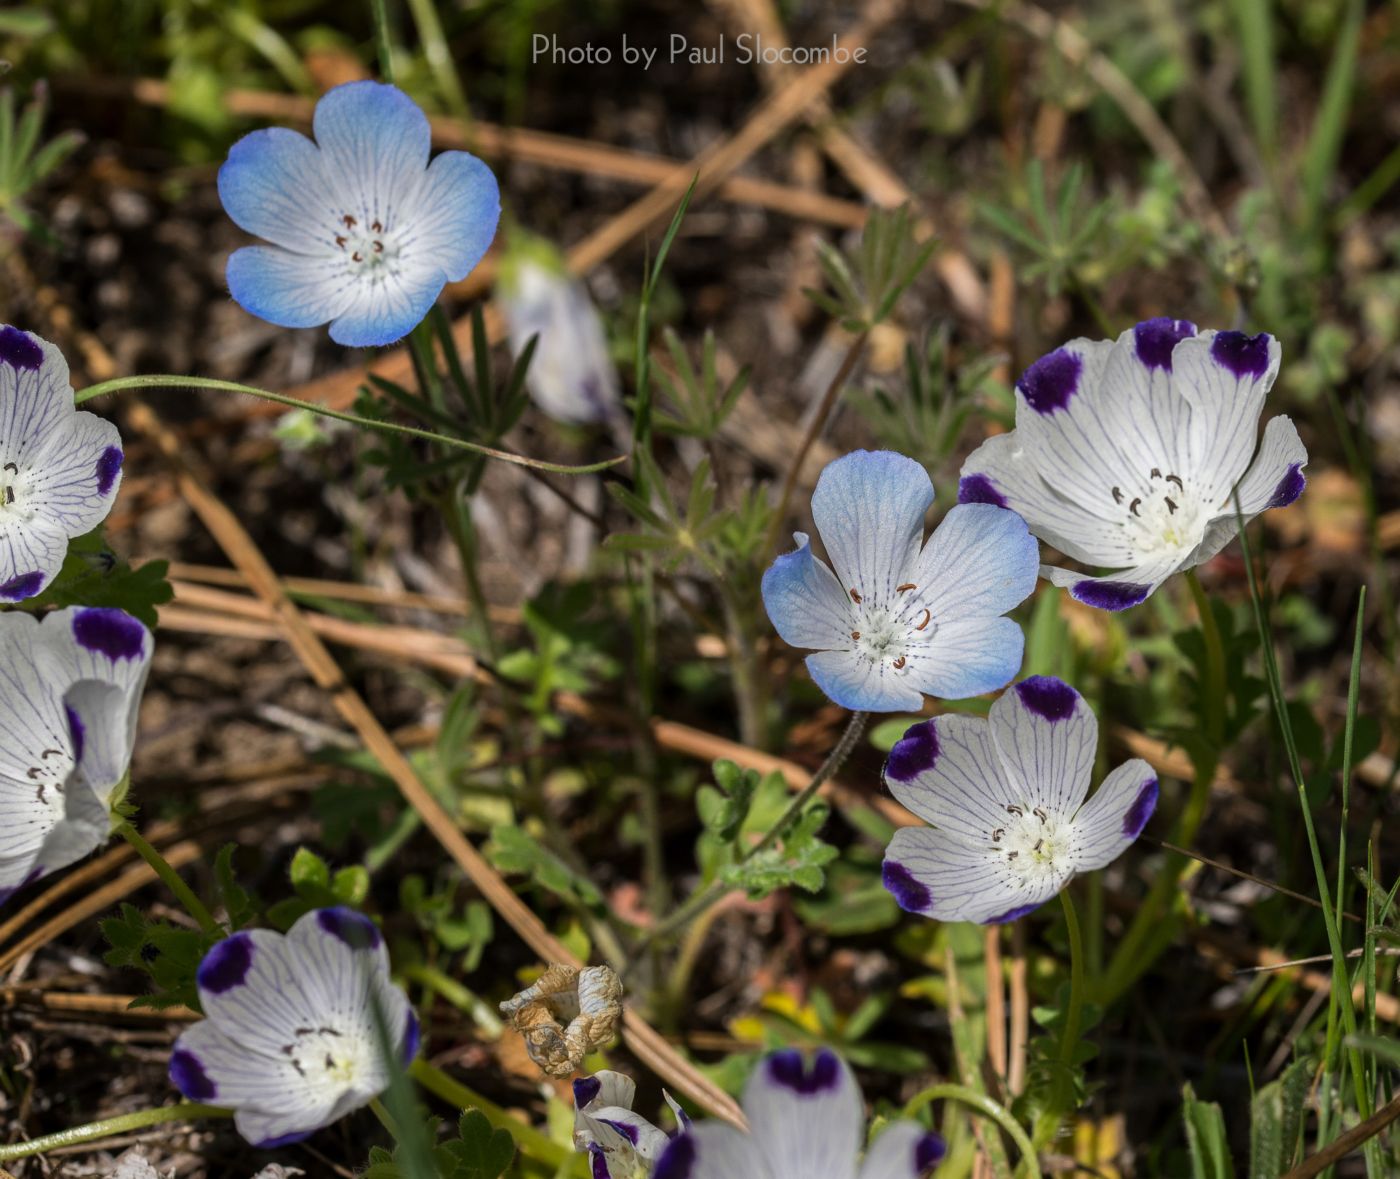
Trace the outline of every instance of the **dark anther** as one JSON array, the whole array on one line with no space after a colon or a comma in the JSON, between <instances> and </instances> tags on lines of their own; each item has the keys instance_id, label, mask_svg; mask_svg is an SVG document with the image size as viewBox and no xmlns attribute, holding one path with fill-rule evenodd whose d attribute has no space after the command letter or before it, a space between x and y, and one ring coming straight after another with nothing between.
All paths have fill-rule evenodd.
<instances>
[{"instance_id":1,"label":"dark anther","mask_svg":"<svg viewBox=\"0 0 1400 1179\"><path fill-rule=\"evenodd\" d=\"M372 223L371 228L372 232L379 233L383 231L383 227L380 221L377 219Z\"/></svg>"},{"instance_id":2,"label":"dark anther","mask_svg":"<svg viewBox=\"0 0 1400 1179\"><path fill-rule=\"evenodd\" d=\"M1180 477L1174 474L1169 474L1166 478L1168 482L1174 482L1180 490L1184 491L1184 484Z\"/></svg>"},{"instance_id":3,"label":"dark anther","mask_svg":"<svg viewBox=\"0 0 1400 1179\"><path fill-rule=\"evenodd\" d=\"M1130 512L1134 517L1138 516L1138 506L1141 502L1141 498L1136 498L1129 504Z\"/></svg>"},{"instance_id":4,"label":"dark anther","mask_svg":"<svg viewBox=\"0 0 1400 1179\"><path fill-rule=\"evenodd\" d=\"M1161 474L1160 469L1153 467L1150 472L1150 478L1161 478Z\"/></svg>"},{"instance_id":5,"label":"dark anther","mask_svg":"<svg viewBox=\"0 0 1400 1179\"><path fill-rule=\"evenodd\" d=\"M382 242L376 240L371 244L375 253L383 253L383 246Z\"/></svg>"},{"instance_id":6,"label":"dark anther","mask_svg":"<svg viewBox=\"0 0 1400 1179\"><path fill-rule=\"evenodd\" d=\"M1018 851L1009 851L1007 857L1008 861L1012 861L1018 857L1019 853Z\"/></svg>"},{"instance_id":7,"label":"dark anther","mask_svg":"<svg viewBox=\"0 0 1400 1179\"><path fill-rule=\"evenodd\" d=\"M931 620L931 611L925 607L923 614L923 619L915 628L916 631L922 631L928 626Z\"/></svg>"},{"instance_id":8,"label":"dark anther","mask_svg":"<svg viewBox=\"0 0 1400 1179\"><path fill-rule=\"evenodd\" d=\"M347 238L341 235L335 235L335 242L339 248L344 249L347 241Z\"/></svg>"},{"instance_id":9,"label":"dark anther","mask_svg":"<svg viewBox=\"0 0 1400 1179\"><path fill-rule=\"evenodd\" d=\"M857 604L861 603L863 599L859 592L855 589L851 589L849 592L852 599Z\"/></svg>"},{"instance_id":10,"label":"dark anther","mask_svg":"<svg viewBox=\"0 0 1400 1179\"><path fill-rule=\"evenodd\" d=\"M13 462L5 463L3 470L8 473L18 474L18 466Z\"/></svg>"},{"instance_id":11,"label":"dark anther","mask_svg":"<svg viewBox=\"0 0 1400 1179\"><path fill-rule=\"evenodd\" d=\"M851 631L851 638L854 640L859 640L861 636L861 632L857 631Z\"/></svg>"},{"instance_id":12,"label":"dark anther","mask_svg":"<svg viewBox=\"0 0 1400 1179\"><path fill-rule=\"evenodd\" d=\"M325 1066L327 1070L334 1070L335 1066L335 1062L333 1056L328 1052L325 1057Z\"/></svg>"},{"instance_id":13,"label":"dark anther","mask_svg":"<svg viewBox=\"0 0 1400 1179\"><path fill-rule=\"evenodd\" d=\"M896 586L896 592L902 593L911 590L916 589L917 585L914 583L904 583Z\"/></svg>"},{"instance_id":14,"label":"dark anther","mask_svg":"<svg viewBox=\"0 0 1400 1179\"><path fill-rule=\"evenodd\" d=\"M1024 813L1023 809L1019 805L1013 804L1007 804L1006 807L1007 812L1018 817L1023 817Z\"/></svg>"},{"instance_id":15,"label":"dark anther","mask_svg":"<svg viewBox=\"0 0 1400 1179\"><path fill-rule=\"evenodd\" d=\"M906 663L906 656L901 656L893 662L894 669L898 670L903 669Z\"/></svg>"},{"instance_id":16,"label":"dark anther","mask_svg":"<svg viewBox=\"0 0 1400 1179\"><path fill-rule=\"evenodd\" d=\"M60 757L64 755L61 750L45 749L41 754L41 760L46 760L50 757Z\"/></svg>"},{"instance_id":17,"label":"dark anther","mask_svg":"<svg viewBox=\"0 0 1400 1179\"><path fill-rule=\"evenodd\" d=\"M993 842L1000 842L1000 841L1004 834L1004 828L998 828L993 831L991 835Z\"/></svg>"},{"instance_id":18,"label":"dark anther","mask_svg":"<svg viewBox=\"0 0 1400 1179\"><path fill-rule=\"evenodd\" d=\"M1122 503L1123 495L1119 487L1113 486L1112 492L1115 503Z\"/></svg>"},{"instance_id":19,"label":"dark anther","mask_svg":"<svg viewBox=\"0 0 1400 1179\"><path fill-rule=\"evenodd\" d=\"M27 775L31 780L35 780L39 776L46 772L40 767L32 767L27 771Z\"/></svg>"},{"instance_id":20,"label":"dark anther","mask_svg":"<svg viewBox=\"0 0 1400 1179\"><path fill-rule=\"evenodd\" d=\"M347 214L342 217L343 224L348 228L353 228L357 223L356 219L351 215Z\"/></svg>"},{"instance_id":21,"label":"dark anther","mask_svg":"<svg viewBox=\"0 0 1400 1179\"><path fill-rule=\"evenodd\" d=\"M1038 807L1033 809L1032 813L1036 817L1043 823L1047 820L1047 816L1043 809Z\"/></svg>"},{"instance_id":22,"label":"dark anther","mask_svg":"<svg viewBox=\"0 0 1400 1179\"><path fill-rule=\"evenodd\" d=\"M7 505L15 503L16 497L12 486L6 486L5 491Z\"/></svg>"},{"instance_id":23,"label":"dark anther","mask_svg":"<svg viewBox=\"0 0 1400 1179\"><path fill-rule=\"evenodd\" d=\"M352 260L357 263L362 261L362 255L358 252L354 252L352 255Z\"/></svg>"},{"instance_id":24,"label":"dark anther","mask_svg":"<svg viewBox=\"0 0 1400 1179\"><path fill-rule=\"evenodd\" d=\"M1170 497L1164 497L1164 501L1169 510L1169 513L1174 514L1178 506Z\"/></svg>"},{"instance_id":25,"label":"dark anther","mask_svg":"<svg viewBox=\"0 0 1400 1179\"><path fill-rule=\"evenodd\" d=\"M1037 852L1041 851L1043 846L1044 841L1043 838L1037 840L1033 850Z\"/></svg>"}]
</instances>

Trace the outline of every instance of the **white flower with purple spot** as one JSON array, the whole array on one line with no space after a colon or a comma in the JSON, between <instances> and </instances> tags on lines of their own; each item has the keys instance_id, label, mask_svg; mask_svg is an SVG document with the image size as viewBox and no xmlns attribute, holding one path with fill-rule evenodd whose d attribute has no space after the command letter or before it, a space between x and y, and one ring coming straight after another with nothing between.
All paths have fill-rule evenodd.
<instances>
[{"instance_id":1,"label":"white flower with purple spot","mask_svg":"<svg viewBox=\"0 0 1400 1179\"><path fill-rule=\"evenodd\" d=\"M1008 507L1025 518L1034 534L1079 563L1119 571L1096 577L1048 565L1041 572L1084 604L1119 611L1144 601L1169 575L1199 566L1220 551L1238 532L1233 490L1246 523L1269 508L1291 505L1302 492L1307 455L1293 422L1285 415L1269 421L1259 444L1258 424L1265 397L1279 370L1281 349L1271 335L1197 329L1191 322L1159 318L1141 323L1112 342L1077 339L1036 361L1016 383L1016 430L986 440L962 466L959 501Z\"/></svg>"},{"instance_id":2,"label":"white flower with purple spot","mask_svg":"<svg viewBox=\"0 0 1400 1179\"><path fill-rule=\"evenodd\" d=\"M1076 873L1102 868L1114 860L1136 839L1155 809L1158 793L1156 774L1145 761L1135 758L1114 769L1086 802L1097 748L1098 721L1078 692L1053 677L1032 677L1014 685L992 705L988 718L946 714L912 726L890 752L883 777L897 800L933 827L907 827L896 832L884 858L883 881L903 909L938 920L1001 923L1021 917L1056 895Z\"/></svg>"},{"instance_id":3,"label":"white flower with purple spot","mask_svg":"<svg viewBox=\"0 0 1400 1179\"><path fill-rule=\"evenodd\" d=\"M602 320L584 285L567 270L549 245L526 239L523 244L513 246L502 267L499 289L512 352L519 357L533 336L538 338L526 379L527 388L539 408L553 419L570 424L603 422L620 417L620 380L609 351Z\"/></svg>"},{"instance_id":4,"label":"white flower with purple spot","mask_svg":"<svg viewBox=\"0 0 1400 1179\"><path fill-rule=\"evenodd\" d=\"M307 912L284 935L264 929L241 931L213 946L200 965L196 980L205 1020L181 1033L170 1058L171 1082L189 1099L235 1109L235 1126L250 1143L266 1148L299 1141L380 1095L418 1051L418 1020L404 992L390 981L388 951L374 922L351 909L337 907ZM380 1045L387 1043L392 1055L388 1060Z\"/></svg>"},{"instance_id":5,"label":"white flower with purple spot","mask_svg":"<svg viewBox=\"0 0 1400 1179\"><path fill-rule=\"evenodd\" d=\"M0 903L26 884L80 859L105 843L111 829L110 806L126 777L135 738L139 707L153 646L149 630L119 609L72 608L48 614L41 620L19 610L0 614Z\"/></svg>"},{"instance_id":6,"label":"white flower with purple spot","mask_svg":"<svg viewBox=\"0 0 1400 1179\"><path fill-rule=\"evenodd\" d=\"M591 1179L641 1179L650 1174L652 1167L671 1139L669 1135L632 1110L636 1087L631 1078L610 1070L601 1070L589 1076L574 1081L573 1088L576 1105L574 1139L576 1149L589 1152ZM690 1126L691 1119L670 1096L662 1092L682 1131Z\"/></svg>"},{"instance_id":7,"label":"white flower with purple spot","mask_svg":"<svg viewBox=\"0 0 1400 1179\"><path fill-rule=\"evenodd\" d=\"M898 453L857 451L831 462L822 472L812 498L812 515L832 566L813 555L806 533L794 533L798 549L777 559L764 576L761 589L768 614L781 637L794 647L817 650L805 660L813 680L834 702L856 711L894 711L918 709L925 694L956 700L1004 687L1019 671L1025 642L1020 627L1004 615L1031 594L1037 579L1038 547L1020 516L987 504L955 505L924 544L924 516L935 495L924 467Z\"/></svg>"},{"instance_id":8,"label":"white flower with purple spot","mask_svg":"<svg viewBox=\"0 0 1400 1179\"><path fill-rule=\"evenodd\" d=\"M795 1049L774 1052L759 1062L744 1091L742 1106L752 1129L748 1135L726 1124L711 1121L694 1125L670 1143L653 1170L653 1179L921 1179L944 1157L946 1147L942 1137L911 1121L896 1121L885 1128L861 1160L859 1154L867 1136L863 1097L848 1067L832 1050L822 1049L809 1059Z\"/></svg>"},{"instance_id":9,"label":"white flower with purple spot","mask_svg":"<svg viewBox=\"0 0 1400 1179\"><path fill-rule=\"evenodd\" d=\"M447 282L462 280L477 265L493 239L501 211L497 180L483 162L463 151L442 152L429 165L430 129L426 116L400 89L367 80L337 86L318 101L313 118L314 141L288 128L260 129L235 143L217 177L220 197L229 216L243 229L271 243L238 249L228 260L227 279L232 297L250 313L283 327L312 327L329 322L331 338L347 346L382 346L402 338L425 317Z\"/></svg>"},{"instance_id":10,"label":"white flower with purple spot","mask_svg":"<svg viewBox=\"0 0 1400 1179\"><path fill-rule=\"evenodd\" d=\"M76 410L66 361L54 345L30 333L0 325L0 601L14 602L35 596L48 586L61 568L71 539L89 532L108 516L119 487L124 453L116 426L89 412Z\"/></svg>"}]
</instances>

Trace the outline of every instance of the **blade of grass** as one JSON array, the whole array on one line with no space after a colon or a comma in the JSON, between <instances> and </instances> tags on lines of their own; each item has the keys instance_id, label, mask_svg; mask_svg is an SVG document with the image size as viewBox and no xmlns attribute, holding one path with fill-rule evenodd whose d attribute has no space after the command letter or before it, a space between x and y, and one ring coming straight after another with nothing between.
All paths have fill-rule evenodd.
<instances>
[{"instance_id":1,"label":"blade of grass","mask_svg":"<svg viewBox=\"0 0 1400 1179\"><path fill-rule=\"evenodd\" d=\"M1269 0L1230 0L1229 8L1237 30L1246 105L1261 155L1270 167L1275 163L1277 143L1277 97L1272 5Z\"/></svg>"},{"instance_id":2,"label":"blade of grass","mask_svg":"<svg viewBox=\"0 0 1400 1179\"><path fill-rule=\"evenodd\" d=\"M1364 0L1348 0L1344 19L1329 66L1323 92L1309 137L1301 169L1304 195L1304 224L1308 229L1316 226L1323 210L1326 186L1336 169L1346 128L1356 77L1356 70L1364 13Z\"/></svg>"}]
</instances>

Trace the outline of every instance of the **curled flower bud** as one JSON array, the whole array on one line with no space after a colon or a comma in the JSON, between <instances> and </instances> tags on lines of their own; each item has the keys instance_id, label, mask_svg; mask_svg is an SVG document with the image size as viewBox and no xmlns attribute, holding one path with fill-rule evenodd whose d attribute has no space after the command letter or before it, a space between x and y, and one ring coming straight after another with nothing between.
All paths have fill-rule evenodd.
<instances>
[{"instance_id":1,"label":"curled flower bud","mask_svg":"<svg viewBox=\"0 0 1400 1179\"><path fill-rule=\"evenodd\" d=\"M615 971L606 965L580 969L562 964L552 964L534 984L499 1006L513 1028L522 1035L530 1058L549 1076L565 1078L580 1070L584 1056L614 1039L622 1016L622 983Z\"/></svg>"}]
</instances>

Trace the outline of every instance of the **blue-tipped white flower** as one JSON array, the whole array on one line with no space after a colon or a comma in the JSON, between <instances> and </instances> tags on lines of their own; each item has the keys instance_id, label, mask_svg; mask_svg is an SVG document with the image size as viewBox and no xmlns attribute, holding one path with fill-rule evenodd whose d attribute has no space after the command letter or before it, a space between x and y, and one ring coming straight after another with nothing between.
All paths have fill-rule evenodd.
<instances>
[{"instance_id":1,"label":"blue-tipped white flower","mask_svg":"<svg viewBox=\"0 0 1400 1179\"><path fill-rule=\"evenodd\" d=\"M1116 859L1138 836L1155 809L1159 783L1147 762L1134 758L1111 772L1086 803L1097 747L1097 719L1079 694L1061 680L1034 676L1015 685L992 705L988 719L948 714L914 725L894 747L885 766L885 781L897 799L931 826L898 830L887 850L882 871L885 885L904 909L942 921L1005 922L1022 916L1055 896L1076 873L1101 868Z\"/></svg>"},{"instance_id":2,"label":"blue-tipped white flower","mask_svg":"<svg viewBox=\"0 0 1400 1179\"><path fill-rule=\"evenodd\" d=\"M1018 625L1002 616L1034 591L1039 550L1021 517L991 505L955 505L925 544L922 520L935 495L927 473L916 461L897 453L856 451L830 463L822 472L812 499L812 513L832 566L813 555L807 534L795 533L798 550L778 558L763 577L762 592L769 616L782 638L795 647L818 650L806 660L811 677L833 701L854 711L917 710L924 695L961 699L1003 687L1019 670L1025 641Z\"/></svg>"},{"instance_id":3,"label":"blue-tipped white flower","mask_svg":"<svg viewBox=\"0 0 1400 1179\"><path fill-rule=\"evenodd\" d=\"M1016 430L987 440L964 463L959 500L1008 507L1023 516L1036 536L1080 563L1119 571L1098 578L1047 565L1042 573L1084 604L1117 611L1141 603L1170 575L1205 563L1239 532L1231 489L1238 488L1240 508L1246 522L1269 508L1290 505L1302 492L1307 454L1289 417L1271 419L1259 444L1257 423L1280 364L1280 346L1272 336L1198 330L1193 323L1162 318L1142 322L1112 342L1077 339L1036 361L1016 383Z\"/></svg>"},{"instance_id":4,"label":"blue-tipped white flower","mask_svg":"<svg viewBox=\"0 0 1400 1179\"><path fill-rule=\"evenodd\" d=\"M152 637L143 625L118 609L72 608L48 614L41 622L30 614L14 611L0 614L0 903L25 884L76 861L105 843L110 831L110 807L126 776L134 742L140 700L152 651Z\"/></svg>"},{"instance_id":5,"label":"blue-tipped white flower","mask_svg":"<svg viewBox=\"0 0 1400 1179\"><path fill-rule=\"evenodd\" d=\"M418 1022L404 992L390 981L388 953L381 935L370 918L340 907L306 912L285 935L261 929L238 932L218 943L202 960L196 979L205 1020L186 1029L177 1040L169 1065L170 1080L188 1099L235 1109L236 1128L253 1145L268 1147L299 1141L383 1093L399 1070L418 1052Z\"/></svg>"},{"instance_id":6,"label":"blue-tipped white flower","mask_svg":"<svg viewBox=\"0 0 1400 1179\"><path fill-rule=\"evenodd\" d=\"M589 1076L572 1082L576 1107L574 1135L575 1149L589 1152L591 1179L644 1179L670 1140L669 1135L632 1110L636 1085L628 1076L609 1070L601 1070ZM691 1124L689 1117L668 1094L663 1094L682 1131Z\"/></svg>"},{"instance_id":7,"label":"blue-tipped white flower","mask_svg":"<svg viewBox=\"0 0 1400 1179\"><path fill-rule=\"evenodd\" d=\"M119 489L123 456L120 437L113 424L89 412L76 410L66 362L57 347L34 335L9 326L0 326L0 602L14 602L37 595L52 581L64 562L69 540L92 530L107 517Z\"/></svg>"},{"instance_id":8,"label":"blue-tipped white flower","mask_svg":"<svg viewBox=\"0 0 1400 1179\"><path fill-rule=\"evenodd\" d=\"M233 298L250 313L283 327L312 327L329 322L331 339L348 346L386 345L402 338L424 318L447 282L463 279L478 264L494 237L500 211L498 184L487 165L461 150L442 152L429 165L430 127L424 114L400 89L371 81L356 81L334 88L319 100L313 118L315 141L287 128L256 130L235 143L219 173L217 188L227 213L240 227L270 244L241 248L228 259L227 278Z\"/></svg>"},{"instance_id":9,"label":"blue-tipped white flower","mask_svg":"<svg viewBox=\"0 0 1400 1179\"><path fill-rule=\"evenodd\" d=\"M867 1135L863 1097L849 1069L833 1051L822 1049L809 1059L796 1050L781 1050L763 1058L750 1078L741 1103L752 1130L748 1135L716 1121L695 1124L666 1147L653 1172L653 1179L919 1179L941 1160L947 1150L941 1137L911 1121L897 1121L885 1128L861 1160L859 1156Z\"/></svg>"},{"instance_id":10,"label":"blue-tipped white flower","mask_svg":"<svg viewBox=\"0 0 1400 1179\"><path fill-rule=\"evenodd\" d=\"M527 388L538 407L550 417L570 425L608 421L620 415L620 379L609 352L602 320L585 286L568 272L562 259L547 242L517 234L502 264L499 293L512 351L518 357L533 337L539 337L527 375Z\"/></svg>"}]
</instances>

